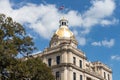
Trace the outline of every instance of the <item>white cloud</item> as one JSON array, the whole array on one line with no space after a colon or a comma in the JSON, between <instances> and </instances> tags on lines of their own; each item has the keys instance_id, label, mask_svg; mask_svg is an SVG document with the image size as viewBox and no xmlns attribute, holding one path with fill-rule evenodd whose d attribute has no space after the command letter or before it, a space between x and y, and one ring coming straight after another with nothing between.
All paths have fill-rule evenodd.
<instances>
[{"instance_id":1,"label":"white cloud","mask_svg":"<svg viewBox=\"0 0 120 80\"><path fill-rule=\"evenodd\" d=\"M83 22L82 19L82 17L80 13L76 11L71 10L66 14L63 15L69 20L69 24L70 26L74 26L81 27ZM61 14L61 16L62 16L62 15Z\"/></svg>"},{"instance_id":2,"label":"white cloud","mask_svg":"<svg viewBox=\"0 0 120 80\"><path fill-rule=\"evenodd\" d=\"M41 53L43 51L38 51L31 54L32 55L33 55Z\"/></svg>"},{"instance_id":3,"label":"white cloud","mask_svg":"<svg viewBox=\"0 0 120 80\"><path fill-rule=\"evenodd\" d=\"M98 24L103 20L105 20L103 19L112 15L115 8L115 4L114 0L92 0L92 7L90 7L90 9L84 13L86 14L83 15L84 21L83 27L84 26L90 27L96 24Z\"/></svg>"},{"instance_id":4,"label":"white cloud","mask_svg":"<svg viewBox=\"0 0 120 80\"><path fill-rule=\"evenodd\" d=\"M7 15L7 16L11 16L13 19L22 24L27 23L29 23L29 25L28 27L32 29L36 32L42 37L47 39L51 37L53 33L59 26L58 22L60 18L64 15L69 21L69 26L71 27L75 27L82 28L84 29L80 30L81 31L75 30L81 35L77 35L80 43L83 45L86 43L85 35L89 33L92 27L97 24L106 25L110 25L114 21L115 24L117 20L113 17L114 18L110 20L106 18L111 17L114 12L116 6L114 0L92 0L92 5L88 10L84 11L85 12L81 14L80 12L74 10L70 10L66 13L62 13L57 9L56 5L48 4L40 4L26 3L25 5L18 7L20 8L14 9L11 7L17 5L13 3L12 3L8 0L0 0L0 13L3 13ZM107 45L106 43L105 45Z\"/></svg>"},{"instance_id":5,"label":"white cloud","mask_svg":"<svg viewBox=\"0 0 120 80\"><path fill-rule=\"evenodd\" d=\"M106 40L104 40L101 42L103 46L109 47L109 48L113 46L114 46L115 40L114 39L110 39L110 41Z\"/></svg>"},{"instance_id":6,"label":"white cloud","mask_svg":"<svg viewBox=\"0 0 120 80\"><path fill-rule=\"evenodd\" d=\"M77 37L77 38L79 45L84 46L86 43L86 38L82 37Z\"/></svg>"},{"instance_id":7,"label":"white cloud","mask_svg":"<svg viewBox=\"0 0 120 80\"><path fill-rule=\"evenodd\" d=\"M112 55L111 58L113 60L115 60L120 61L120 55Z\"/></svg>"},{"instance_id":8,"label":"white cloud","mask_svg":"<svg viewBox=\"0 0 120 80\"><path fill-rule=\"evenodd\" d=\"M92 42L91 45L96 46L102 46L110 48L110 47L114 46L115 42L115 40L113 39L109 39L111 40L105 40L96 42Z\"/></svg>"},{"instance_id":9,"label":"white cloud","mask_svg":"<svg viewBox=\"0 0 120 80\"><path fill-rule=\"evenodd\" d=\"M86 38L85 37L81 37L83 36L77 33L79 32L75 30L73 30L74 35L75 35L79 45L83 46L86 45Z\"/></svg>"},{"instance_id":10,"label":"white cloud","mask_svg":"<svg viewBox=\"0 0 120 80\"><path fill-rule=\"evenodd\" d=\"M95 42L91 43L91 45L96 46L101 46L101 42Z\"/></svg>"},{"instance_id":11,"label":"white cloud","mask_svg":"<svg viewBox=\"0 0 120 80\"><path fill-rule=\"evenodd\" d=\"M114 20L109 21L111 20L102 20L101 23L103 26L115 24L119 22L119 20L117 19L112 19Z\"/></svg>"}]
</instances>

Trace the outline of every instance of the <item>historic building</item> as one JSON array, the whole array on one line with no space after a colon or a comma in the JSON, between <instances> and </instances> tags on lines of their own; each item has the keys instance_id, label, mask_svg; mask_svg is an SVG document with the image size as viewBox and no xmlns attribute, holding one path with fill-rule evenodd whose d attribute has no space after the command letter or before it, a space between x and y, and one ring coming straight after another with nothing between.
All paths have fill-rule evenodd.
<instances>
[{"instance_id":1,"label":"historic building","mask_svg":"<svg viewBox=\"0 0 120 80\"><path fill-rule=\"evenodd\" d=\"M112 70L106 65L99 61L95 62L89 62L86 57L84 53L80 50L77 48L78 44L77 40L75 38L74 34L69 30L68 25L68 21L66 19L62 18L59 22L60 22L60 24L59 28L54 34L52 37L48 48L47 48L41 53L34 56L41 56L42 59L44 63L46 63L52 69L53 73L55 76L56 80L112 80Z\"/></svg>"}]
</instances>

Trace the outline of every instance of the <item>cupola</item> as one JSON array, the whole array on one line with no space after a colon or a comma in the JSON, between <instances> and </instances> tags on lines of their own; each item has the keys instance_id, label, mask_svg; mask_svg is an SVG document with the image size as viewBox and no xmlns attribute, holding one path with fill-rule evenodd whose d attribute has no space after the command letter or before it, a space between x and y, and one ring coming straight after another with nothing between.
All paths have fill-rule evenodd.
<instances>
[{"instance_id":1,"label":"cupola","mask_svg":"<svg viewBox=\"0 0 120 80\"><path fill-rule=\"evenodd\" d=\"M52 47L63 44L71 44L72 42L72 44L77 46L77 42L74 36L72 31L68 28L68 20L64 18L63 18L58 22L60 23L59 27L56 31L51 39L50 44L51 48Z\"/></svg>"},{"instance_id":2,"label":"cupola","mask_svg":"<svg viewBox=\"0 0 120 80\"><path fill-rule=\"evenodd\" d=\"M68 21L66 19L62 18L59 22L60 23L60 27L59 28L55 33L58 37L63 38L69 38L73 36L73 33L69 30L68 25Z\"/></svg>"}]
</instances>

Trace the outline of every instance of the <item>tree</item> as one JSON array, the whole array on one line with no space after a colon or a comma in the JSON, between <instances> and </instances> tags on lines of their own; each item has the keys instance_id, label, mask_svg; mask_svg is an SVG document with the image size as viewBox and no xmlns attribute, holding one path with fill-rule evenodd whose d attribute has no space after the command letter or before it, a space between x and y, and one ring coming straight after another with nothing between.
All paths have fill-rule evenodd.
<instances>
[{"instance_id":1,"label":"tree","mask_svg":"<svg viewBox=\"0 0 120 80\"><path fill-rule=\"evenodd\" d=\"M13 21L11 17L7 17L3 14L0 14L0 75L4 75L5 70L8 70L11 75L10 75L12 79L8 79L11 80L18 80L19 77L20 80L24 80L22 79L25 75L25 77L32 77L31 79L39 74L37 71L38 67L39 66L42 71L42 68L46 70L49 68L45 67L46 65L44 65L41 61L40 59L40 62L38 58L27 59L29 60L25 61L22 61L16 57L18 54L22 54L24 56L29 56L29 54L31 54L35 49L34 44L32 40L33 39L28 36L27 37L25 30L22 25L18 23ZM36 75L31 74L34 72L35 70L36 74L34 73ZM30 68L34 68L34 70L32 71L32 69ZM22 77L18 75L23 75ZM45 74L43 73L45 72L41 73L41 74ZM42 79L40 80L44 80L46 79ZM36 68L35 66L33 65L36 65ZM31 70L31 71L29 71L27 70ZM33 66L35 67L30 67ZM41 79L36 79L39 80ZM36 59L36 63L35 61ZM31 66L29 65L31 64ZM42 67L43 65L44 67ZM23 74L24 72L24 76ZM29 72L29 76L28 74Z\"/></svg>"},{"instance_id":2,"label":"tree","mask_svg":"<svg viewBox=\"0 0 120 80\"><path fill-rule=\"evenodd\" d=\"M15 68L12 68L12 71L16 73L13 73L13 76L9 79L11 80L15 79L18 80L22 80L20 79L25 80L25 79L34 80L55 80L53 75L52 74L51 69L46 66L46 64L42 63L41 59L40 58L40 57L35 58L33 57L28 57L26 58L28 59L23 61L19 60L19 64L13 67Z\"/></svg>"}]
</instances>

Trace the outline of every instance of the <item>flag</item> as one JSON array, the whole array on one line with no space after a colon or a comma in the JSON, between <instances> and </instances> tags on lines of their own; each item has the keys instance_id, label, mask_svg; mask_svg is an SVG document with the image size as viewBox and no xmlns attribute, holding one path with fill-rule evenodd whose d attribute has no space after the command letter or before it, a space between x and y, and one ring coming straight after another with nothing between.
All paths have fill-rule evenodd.
<instances>
[{"instance_id":1,"label":"flag","mask_svg":"<svg viewBox=\"0 0 120 80\"><path fill-rule=\"evenodd\" d=\"M63 10L64 8L64 6L62 6L58 8L60 9L58 10Z\"/></svg>"}]
</instances>

